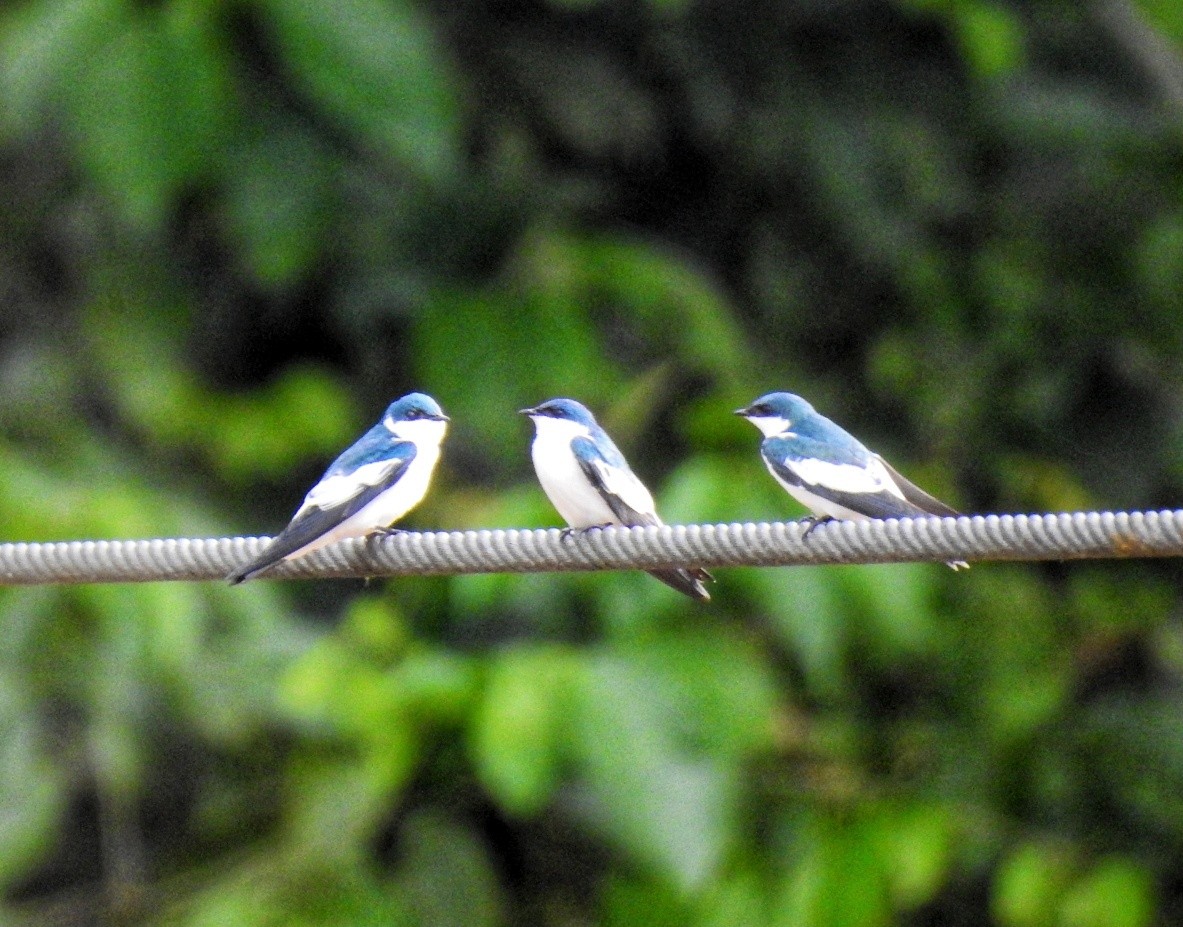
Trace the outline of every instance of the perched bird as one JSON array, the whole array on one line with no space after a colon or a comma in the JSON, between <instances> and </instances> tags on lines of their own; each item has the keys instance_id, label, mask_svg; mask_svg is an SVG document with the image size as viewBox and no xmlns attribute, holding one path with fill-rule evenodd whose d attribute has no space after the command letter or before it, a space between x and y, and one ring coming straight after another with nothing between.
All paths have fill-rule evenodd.
<instances>
[{"instance_id":1,"label":"perched bird","mask_svg":"<svg viewBox=\"0 0 1183 927\"><path fill-rule=\"evenodd\" d=\"M337 540L390 532L389 526L419 503L426 494L449 420L435 400L423 393L411 393L390 404L382 419L334 461L317 484L311 489L287 526L255 559L227 576L231 584L241 583L285 560L299 558Z\"/></svg>"},{"instance_id":2,"label":"perched bird","mask_svg":"<svg viewBox=\"0 0 1183 927\"><path fill-rule=\"evenodd\" d=\"M773 392L734 413L750 420L764 435L760 453L769 471L785 490L813 513L805 537L819 524L834 519L882 519L932 515L956 517L959 513L913 484L838 425L815 411L805 399L786 392ZM965 561L949 561L952 569L969 568Z\"/></svg>"},{"instance_id":3,"label":"perched bird","mask_svg":"<svg viewBox=\"0 0 1183 927\"><path fill-rule=\"evenodd\" d=\"M557 398L520 412L532 419L537 430L532 446L532 460L541 485L549 499L571 528L576 530L613 525L630 526L657 526L663 523L656 513L652 496L636 476L610 437L600 428L591 412L580 403L570 399ZM676 590L701 601L710 600L703 581L714 579L700 567L648 571L654 576Z\"/></svg>"}]
</instances>

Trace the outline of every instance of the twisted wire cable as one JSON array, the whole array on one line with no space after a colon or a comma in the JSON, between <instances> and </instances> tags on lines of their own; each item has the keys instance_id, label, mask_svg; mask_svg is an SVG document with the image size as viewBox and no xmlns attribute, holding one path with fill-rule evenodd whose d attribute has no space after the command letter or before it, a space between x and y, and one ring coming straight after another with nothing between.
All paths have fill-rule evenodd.
<instances>
[{"instance_id":1,"label":"twisted wire cable","mask_svg":"<svg viewBox=\"0 0 1183 927\"><path fill-rule=\"evenodd\" d=\"M1014 561L1183 556L1183 510L934 517L820 523L806 538L807 522L669 525L658 527L612 527L568 534L558 529L413 532L343 541L269 571L265 578L304 579L511 572L515 573L647 569L689 565L705 567L891 563L925 561ZM0 585L219 580L261 551L270 537L233 537L0 544Z\"/></svg>"}]
</instances>

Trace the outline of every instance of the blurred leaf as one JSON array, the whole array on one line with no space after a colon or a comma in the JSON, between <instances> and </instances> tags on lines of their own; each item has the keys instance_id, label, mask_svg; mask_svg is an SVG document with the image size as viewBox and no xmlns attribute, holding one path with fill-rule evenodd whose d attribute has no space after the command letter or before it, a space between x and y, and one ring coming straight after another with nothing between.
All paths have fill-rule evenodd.
<instances>
[{"instance_id":1,"label":"blurred leaf","mask_svg":"<svg viewBox=\"0 0 1183 927\"><path fill-rule=\"evenodd\" d=\"M961 1L953 5L955 13L952 18L962 50L970 66L982 77L993 78L1006 75L1014 71L1022 61L1024 52L1022 27L1018 18L1010 9L987 0L972 2Z\"/></svg>"},{"instance_id":2,"label":"blurred leaf","mask_svg":"<svg viewBox=\"0 0 1183 927\"><path fill-rule=\"evenodd\" d=\"M476 697L477 679L472 659L464 655L437 648L423 648L407 655L405 660L389 674L389 681L395 688L399 703L411 711L417 720L436 722L449 725L459 724L467 714Z\"/></svg>"},{"instance_id":3,"label":"blurred leaf","mask_svg":"<svg viewBox=\"0 0 1183 927\"><path fill-rule=\"evenodd\" d=\"M656 343L669 338L681 361L726 379L745 369L747 362L746 340L716 282L709 278L703 269L691 266L687 257L663 253L656 246L628 240L601 238L585 242L574 241L571 246L587 253L586 263L590 287L604 290L611 302L629 310L634 322Z\"/></svg>"},{"instance_id":4,"label":"blurred leaf","mask_svg":"<svg viewBox=\"0 0 1183 927\"><path fill-rule=\"evenodd\" d=\"M317 103L359 137L422 178L438 181L451 177L459 167L457 103L447 60L417 8L401 0L341 0L331 5L308 0L264 0L284 63Z\"/></svg>"},{"instance_id":5,"label":"blurred leaf","mask_svg":"<svg viewBox=\"0 0 1183 927\"><path fill-rule=\"evenodd\" d=\"M754 594L778 638L800 665L810 690L818 697L836 697L848 684L845 657L850 635L846 617L841 604L840 582L835 575L842 567L814 568L765 568L757 570L751 580Z\"/></svg>"},{"instance_id":6,"label":"blurred leaf","mask_svg":"<svg viewBox=\"0 0 1183 927\"><path fill-rule=\"evenodd\" d=\"M700 887L715 873L735 826L736 772L731 768L679 747L673 725L681 707L675 695L633 663L618 657L602 656L589 662L575 690L576 704L571 746L588 787L579 809L600 832L683 891Z\"/></svg>"},{"instance_id":7,"label":"blurred leaf","mask_svg":"<svg viewBox=\"0 0 1183 927\"><path fill-rule=\"evenodd\" d=\"M861 825L825 826L821 820L814 822L803 845L803 855L793 865L783 885L783 894L773 923L803 927L876 927L890 923L887 889L881 862Z\"/></svg>"},{"instance_id":8,"label":"blurred leaf","mask_svg":"<svg viewBox=\"0 0 1183 927\"><path fill-rule=\"evenodd\" d=\"M1178 47L1183 47L1183 13L1178 5L1170 0L1137 0L1133 5L1148 19L1153 26L1161 32Z\"/></svg>"},{"instance_id":9,"label":"blurred leaf","mask_svg":"<svg viewBox=\"0 0 1183 927\"><path fill-rule=\"evenodd\" d=\"M1114 695L1090 707L1080 720L1079 741L1084 751L1077 761L1091 769L1104 769L1103 784L1116 802L1139 828L1172 833L1183 826L1183 742L1172 733L1183 723L1183 707L1172 697L1159 696L1135 699L1125 695Z\"/></svg>"},{"instance_id":10,"label":"blurred leaf","mask_svg":"<svg viewBox=\"0 0 1183 927\"><path fill-rule=\"evenodd\" d=\"M868 566L835 571L834 580L841 589L840 595L848 602L853 622L860 622L862 633L867 635L871 659L894 665L903 658L920 656L937 650L945 640L933 606L934 591L939 575L939 567L934 564L892 564Z\"/></svg>"},{"instance_id":11,"label":"blurred leaf","mask_svg":"<svg viewBox=\"0 0 1183 927\"><path fill-rule=\"evenodd\" d=\"M400 846L402 853L396 884L403 890L418 923L435 927L494 927L505 922L501 892L487 849L470 831L438 813L420 812L410 816L403 826Z\"/></svg>"},{"instance_id":12,"label":"blurred leaf","mask_svg":"<svg viewBox=\"0 0 1183 927\"><path fill-rule=\"evenodd\" d=\"M0 885L11 886L47 855L58 832L66 801L65 784L61 773L45 750L35 726L33 705L28 693L22 692L10 672L0 671L0 760Z\"/></svg>"},{"instance_id":13,"label":"blurred leaf","mask_svg":"<svg viewBox=\"0 0 1183 927\"><path fill-rule=\"evenodd\" d=\"M1069 888L1064 897L1056 923L1065 927L1146 927L1154 922L1154 892L1150 875L1144 868L1127 859L1111 857L1102 860Z\"/></svg>"},{"instance_id":14,"label":"blurred leaf","mask_svg":"<svg viewBox=\"0 0 1183 927\"><path fill-rule=\"evenodd\" d=\"M766 909L765 893L759 879L747 872L725 878L719 881L700 903L700 913L696 923L702 927L761 927L769 922Z\"/></svg>"},{"instance_id":15,"label":"blurred leaf","mask_svg":"<svg viewBox=\"0 0 1183 927\"><path fill-rule=\"evenodd\" d=\"M1003 927L1044 927L1058 922L1057 914L1075 868L1075 862L1071 853L1060 847L1028 842L1018 846L1002 864L998 872L991 903L993 915Z\"/></svg>"},{"instance_id":16,"label":"blurred leaf","mask_svg":"<svg viewBox=\"0 0 1183 927\"><path fill-rule=\"evenodd\" d=\"M179 18L165 23L143 13L117 36L94 52L81 79L70 86L70 110L78 138L79 153L95 179L121 210L126 221L142 229L161 226L178 193L214 168L214 154L220 150L234 109L226 67L215 39L206 33L200 20Z\"/></svg>"},{"instance_id":17,"label":"blurred leaf","mask_svg":"<svg viewBox=\"0 0 1183 927\"><path fill-rule=\"evenodd\" d=\"M194 895L175 897L158 922L171 927L216 927L230 923L243 927L330 927L346 924L362 927L410 927L414 923L402 894L378 883L367 867L336 859L317 859L303 866L271 853L247 858L225 874L215 878Z\"/></svg>"},{"instance_id":18,"label":"blurred leaf","mask_svg":"<svg viewBox=\"0 0 1183 927\"><path fill-rule=\"evenodd\" d=\"M883 859L890 893L896 907L906 910L913 910L932 901L947 880L953 860L954 840L953 817L948 808L926 804L904 805L888 803L870 823L871 836L880 843L880 854Z\"/></svg>"},{"instance_id":19,"label":"blurred leaf","mask_svg":"<svg viewBox=\"0 0 1183 927\"><path fill-rule=\"evenodd\" d=\"M39 0L18 5L7 16L0 31L0 95L5 101L3 117L6 131L28 133L47 105L60 103L61 95L75 82L82 79L94 53L129 26L131 6L126 0Z\"/></svg>"},{"instance_id":20,"label":"blurred leaf","mask_svg":"<svg viewBox=\"0 0 1183 927\"><path fill-rule=\"evenodd\" d=\"M580 399L594 407L597 397L608 395L620 382L619 376L598 350L596 338L584 307L566 295L530 292L517 295L473 294L436 295L418 314L415 325L416 362L423 371L432 371L433 386L442 396L465 396L468 427L488 453L519 460L529 441L529 423L514 414L518 409L558 396L581 391ZM472 383L481 383L481 390L472 391Z\"/></svg>"},{"instance_id":21,"label":"blurred leaf","mask_svg":"<svg viewBox=\"0 0 1183 927\"><path fill-rule=\"evenodd\" d=\"M669 717L668 724L693 749L701 749L722 759L740 758L772 747L773 713L777 703L776 690L765 655L736 635L703 629L641 643L633 658L649 677L667 691L681 710Z\"/></svg>"},{"instance_id":22,"label":"blurred leaf","mask_svg":"<svg viewBox=\"0 0 1183 927\"><path fill-rule=\"evenodd\" d=\"M570 711L567 695L574 679L571 655L557 648L543 648L516 648L497 655L489 668L483 697L472 720L470 742L479 775L496 800L511 814L525 816L536 814L550 801L558 782L561 735Z\"/></svg>"},{"instance_id":23,"label":"blurred leaf","mask_svg":"<svg viewBox=\"0 0 1183 927\"><path fill-rule=\"evenodd\" d=\"M291 125L283 124L248 130L230 155L226 202L227 219L231 232L244 253L244 261L256 279L267 288L280 288L302 278L325 247L333 210L331 161L313 137Z\"/></svg>"},{"instance_id":24,"label":"blurred leaf","mask_svg":"<svg viewBox=\"0 0 1183 927\"><path fill-rule=\"evenodd\" d=\"M684 896L662 882L644 881L633 878L613 878L606 887L604 894L604 919L607 927L679 927L689 922L689 914Z\"/></svg>"},{"instance_id":25,"label":"blurred leaf","mask_svg":"<svg viewBox=\"0 0 1183 927\"><path fill-rule=\"evenodd\" d=\"M369 736L355 748L319 754L307 749L295 757L285 776L285 837L290 850L305 862L354 858L368 847L411 777L418 754L418 739L403 720L388 717L384 729L372 728L366 732Z\"/></svg>"}]
</instances>

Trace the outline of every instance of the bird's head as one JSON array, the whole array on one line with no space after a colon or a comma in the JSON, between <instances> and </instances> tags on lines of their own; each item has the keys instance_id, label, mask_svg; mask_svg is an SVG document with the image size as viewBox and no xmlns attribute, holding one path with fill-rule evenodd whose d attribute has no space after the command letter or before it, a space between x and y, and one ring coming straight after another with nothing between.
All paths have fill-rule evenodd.
<instances>
[{"instance_id":1,"label":"bird's head","mask_svg":"<svg viewBox=\"0 0 1183 927\"><path fill-rule=\"evenodd\" d=\"M813 407L805 400L798 396L785 392L773 392L762 396L746 407L735 411L735 414L746 418L767 437L783 434L791 430L796 423L803 418L814 413Z\"/></svg>"},{"instance_id":2,"label":"bird's head","mask_svg":"<svg viewBox=\"0 0 1183 927\"><path fill-rule=\"evenodd\" d=\"M586 435L598 426L592 413L584 406L575 400L564 398L555 398L547 401L537 406L520 410L520 414L530 416L540 433L545 430L553 430L557 427L565 432L574 430Z\"/></svg>"},{"instance_id":3,"label":"bird's head","mask_svg":"<svg viewBox=\"0 0 1183 927\"><path fill-rule=\"evenodd\" d=\"M442 440L450 419L435 400L426 394L413 392L397 400L388 407L382 422L390 432L400 439L413 441L424 440Z\"/></svg>"}]
</instances>

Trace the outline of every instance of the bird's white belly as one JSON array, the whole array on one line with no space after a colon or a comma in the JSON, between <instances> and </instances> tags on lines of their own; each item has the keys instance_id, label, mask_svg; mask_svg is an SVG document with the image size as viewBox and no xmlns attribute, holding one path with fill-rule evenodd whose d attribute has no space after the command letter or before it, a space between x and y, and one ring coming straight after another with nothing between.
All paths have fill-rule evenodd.
<instances>
[{"instance_id":1,"label":"bird's white belly","mask_svg":"<svg viewBox=\"0 0 1183 927\"><path fill-rule=\"evenodd\" d=\"M590 482L571 449L569 435L550 437L539 434L532 444L531 455L539 482L553 505L570 527L578 528L621 523L600 494Z\"/></svg>"},{"instance_id":2,"label":"bird's white belly","mask_svg":"<svg viewBox=\"0 0 1183 927\"><path fill-rule=\"evenodd\" d=\"M287 559L303 556L336 541L367 536L377 529L390 526L422 501L427 492L434 469L440 456L440 448L419 446L414 459L402 476L393 486L384 491L355 513L304 547L288 555Z\"/></svg>"}]
</instances>

